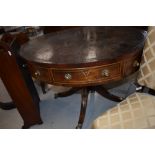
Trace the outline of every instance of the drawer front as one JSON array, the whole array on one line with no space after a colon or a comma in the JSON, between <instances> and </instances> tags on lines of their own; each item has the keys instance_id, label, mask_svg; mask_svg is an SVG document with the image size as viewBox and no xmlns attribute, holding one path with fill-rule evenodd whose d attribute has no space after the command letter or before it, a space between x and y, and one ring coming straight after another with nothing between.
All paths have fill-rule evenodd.
<instances>
[{"instance_id":1,"label":"drawer front","mask_svg":"<svg viewBox=\"0 0 155 155\"><path fill-rule=\"evenodd\" d=\"M124 61L124 65L122 66L124 66L123 73L124 76L127 76L135 72L139 69L141 60L141 54L137 55L136 55Z\"/></svg>"},{"instance_id":2,"label":"drawer front","mask_svg":"<svg viewBox=\"0 0 155 155\"><path fill-rule=\"evenodd\" d=\"M52 79L50 73L50 69L46 68L38 67L40 66L28 64L28 66L32 76L36 79L42 81L51 83L52 81Z\"/></svg>"},{"instance_id":3,"label":"drawer front","mask_svg":"<svg viewBox=\"0 0 155 155\"><path fill-rule=\"evenodd\" d=\"M79 68L73 69L62 69L64 70L56 69L52 69L53 78L53 82L59 84L59 83L66 84L75 84L77 83L82 84L94 83L98 82L107 81L117 78L119 77L117 76L121 76L121 63L116 63L114 64L109 65L94 67L88 67L83 69Z\"/></svg>"}]
</instances>

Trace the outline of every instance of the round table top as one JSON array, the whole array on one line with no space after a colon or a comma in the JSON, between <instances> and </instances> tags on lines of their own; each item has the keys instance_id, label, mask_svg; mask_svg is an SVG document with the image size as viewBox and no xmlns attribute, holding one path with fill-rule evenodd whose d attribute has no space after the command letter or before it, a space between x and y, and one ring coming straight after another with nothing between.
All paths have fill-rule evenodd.
<instances>
[{"instance_id":1,"label":"round table top","mask_svg":"<svg viewBox=\"0 0 155 155\"><path fill-rule=\"evenodd\" d=\"M71 65L84 64L98 62L115 59L123 56L129 53L133 52L138 48L142 48L144 44L145 39L147 32L136 28L124 27L78 27L80 28L75 28L45 35L29 41L22 46L19 53L21 57L22 57L28 61L45 64L54 65Z\"/></svg>"}]
</instances>

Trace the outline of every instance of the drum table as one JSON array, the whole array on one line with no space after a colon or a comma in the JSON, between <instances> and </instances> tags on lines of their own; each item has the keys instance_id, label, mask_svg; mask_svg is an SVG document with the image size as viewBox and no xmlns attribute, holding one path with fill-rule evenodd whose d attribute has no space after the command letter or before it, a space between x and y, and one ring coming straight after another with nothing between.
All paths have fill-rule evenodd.
<instances>
[{"instance_id":1,"label":"drum table","mask_svg":"<svg viewBox=\"0 0 155 155\"><path fill-rule=\"evenodd\" d=\"M32 76L38 80L51 84L55 85L68 86L73 88L68 91L61 93L55 94L55 98L59 97L63 97L71 95L80 90L81 92L81 108L79 120L78 124L76 128L82 128L83 123L84 121L87 104L87 100L89 91L91 90L95 91L104 97L105 97L114 101L120 101L123 99L109 93L104 87L104 83L105 84L122 80L133 73L138 70L145 39L147 32L139 29L128 27L79 27L75 28L45 35L38 38L30 41L26 43L21 47L20 52L20 56L25 59L30 72Z\"/></svg>"}]
</instances>

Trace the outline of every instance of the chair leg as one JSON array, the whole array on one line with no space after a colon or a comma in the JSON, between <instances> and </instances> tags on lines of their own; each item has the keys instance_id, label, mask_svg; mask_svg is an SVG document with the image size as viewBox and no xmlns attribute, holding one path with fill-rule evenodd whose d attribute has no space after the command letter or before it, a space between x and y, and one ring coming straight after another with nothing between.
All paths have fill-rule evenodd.
<instances>
[{"instance_id":1,"label":"chair leg","mask_svg":"<svg viewBox=\"0 0 155 155\"><path fill-rule=\"evenodd\" d=\"M0 102L0 108L4 110L10 110L16 108L15 104L12 102L8 102L6 103Z\"/></svg>"}]
</instances>

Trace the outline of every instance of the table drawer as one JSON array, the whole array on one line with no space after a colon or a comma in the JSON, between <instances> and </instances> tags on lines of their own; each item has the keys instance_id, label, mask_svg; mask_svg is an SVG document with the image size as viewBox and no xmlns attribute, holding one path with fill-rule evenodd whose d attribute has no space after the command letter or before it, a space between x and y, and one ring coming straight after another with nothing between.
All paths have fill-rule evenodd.
<instances>
[{"instance_id":1,"label":"table drawer","mask_svg":"<svg viewBox=\"0 0 155 155\"><path fill-rule=\"evenodd\" d=\"M43 68L33 64L34 65L28 64L29 68L30 71L32 76L36 79L42 81L51 83L52 81L50 71L51 70L47 68Z\"/></svg>"},{"instance_id":2,"label":"table drawer","mask_svg":"<svg viewBox=\"0 0 155 155\"><path fill-rule=\"evenodd\" d=\"M124 64L123 67L124 65L123 74L125 77L135 72L139 69L141 60L141 54L139 54L132 57L127 58L129 59L124 60Z\"/></svg>"},{"instance_id":3,"label":"table drawer","mask_svg":"<svg viewBox=\"0 0 155 155\"><path fill-rule=\"evenodd\" d=\"M61 83L65 84L70 83L79 83L80 81L81 85L83 83L94 83L100 81L108 81L112 79L115 79L115 77L121 76L121 68L120 63L116 63L114 64L101 66L93 67L82 68L70 69L62 69L64 70L58 69L53 69L52 71L53 77L53 81L57 83Z\"/></svg>"}]
</instances>

